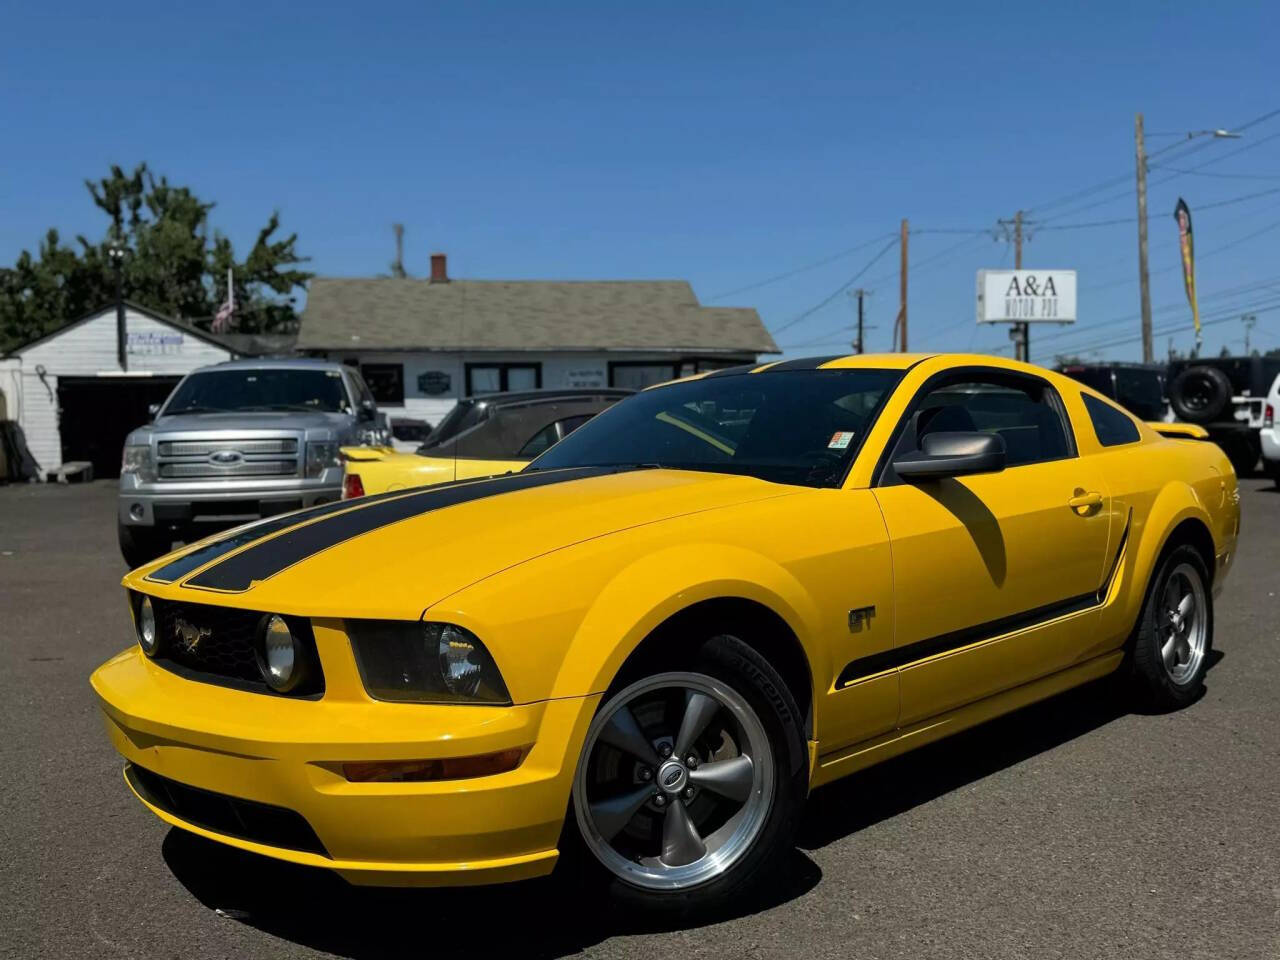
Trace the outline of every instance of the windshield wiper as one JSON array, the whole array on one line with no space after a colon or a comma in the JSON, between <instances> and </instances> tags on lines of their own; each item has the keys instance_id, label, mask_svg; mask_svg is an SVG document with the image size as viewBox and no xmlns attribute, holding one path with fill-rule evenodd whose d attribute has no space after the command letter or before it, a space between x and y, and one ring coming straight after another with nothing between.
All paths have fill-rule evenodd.
<instances>
[{"instance_id":1,"label":"windshield wiper","mask_svg":"<svg viewBox=\"0 0 1280 960\"><path fill-rule=\"evenodd\" d=\"M238 408L243 411L291 411L316 412L320 408L304 404L274 403L276 404L268 404L252 405Z\"/></svg>"},{"instance_id":2,"label":"windshield wiper","mask_svg":"<svg viewBox=\"0 0 1280 960\"><path fill-rule=\"evenodd\" d=\"M225 408L217 408L196 404L177 409L165 409L162 414L166 416L171 415L189 413L215 413L231 412Z\"/></svg>"}]
</instances>

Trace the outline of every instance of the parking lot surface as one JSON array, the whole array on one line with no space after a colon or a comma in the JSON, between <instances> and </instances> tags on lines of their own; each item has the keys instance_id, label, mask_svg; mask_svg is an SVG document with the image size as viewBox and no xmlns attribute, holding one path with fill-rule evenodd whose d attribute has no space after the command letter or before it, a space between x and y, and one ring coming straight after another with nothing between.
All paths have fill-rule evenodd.
<instances>
[{"instance_id":1,"label":"parking lot surface","mask_svg":"<svg viewBox=\"0 0 1280 960\"><path fill-rule=\"evenodd\" d=\"M1164 715L1131 714L1106 682L1083 688L847 779L813 795L796 853L762 899L723 917L663 921L621 913L551 881L468 891L373 891L350 888L324 873L281 867L171 830L139 805L123 783L86 679L93 668L132 640L114 531L114 484L0 488L0 835L0 955L19 957L565 956L636 957L1081 957L1280 958L1280 493L1262 480L1245 480L1243 533L1237 565L1217 605L1216 656L1204 697L1188 710Z\"/></svg>"}]
</instances>

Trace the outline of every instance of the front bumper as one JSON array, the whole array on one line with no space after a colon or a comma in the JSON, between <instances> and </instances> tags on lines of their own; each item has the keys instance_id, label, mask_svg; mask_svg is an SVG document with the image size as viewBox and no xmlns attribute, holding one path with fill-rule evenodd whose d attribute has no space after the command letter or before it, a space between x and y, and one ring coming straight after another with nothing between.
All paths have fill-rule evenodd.
<instances>
[{"instance_id":1,"label":"front bumper","mask_svg":"<svg viewBox=\"0 0 1280 960\"><path fill-rule=\"evenodd\" d=\"M307 700L240 691L182 678L147 660L136 646L109 660L91 676L113 745L128 762L179 784L296 813L310 826L321 846L311 850L272 845L206 827L150 800L131 783L135 793L162 820L219 842L293 863L332 869L352 883L375 885L457 885L504 882L548 873L554 865L578 752L600 697L560 699L507 707L400 704L371 701L345 671L327 670L341 646L352 656L341 631L316 627L328 681L323 699ZM521 765L508 773L466 780L413 783L349 783L338 771L340 762L425 759L479 755L516 747L530 748Z\"/></svg>"},{"instance_id":2,"label":"front bumper","mask_svg":"<svg viewBox=\"0 0 1280 960\"><path fill-rule=\"evenodd\" d=\"M149 527L207 522L224 524L250 521L340 499L342 488L342 468L327 468L318 477L208 482L139 482L133 475L121 476L118 500L118 519L122 525Z\"/></svg>"}]
</instances>

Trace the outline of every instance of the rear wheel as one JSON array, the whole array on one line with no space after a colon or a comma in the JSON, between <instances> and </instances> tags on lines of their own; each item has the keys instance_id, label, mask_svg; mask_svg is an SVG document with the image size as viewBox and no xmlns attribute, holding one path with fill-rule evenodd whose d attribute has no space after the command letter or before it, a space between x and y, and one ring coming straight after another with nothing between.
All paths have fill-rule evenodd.
<instances>
[{"instance_id":1,"label":"rear wheel","mask_svg":"<svg viewBox=\"0 0 1280 960\"><path fill-rule=\"evenodd\" d=\"M173 536L167 530L150 527L134 526L118 523L118 540L122 555L130 568L136 568L166 553L172 548Z\"/></svg>"},{"instance_id":2,"label":"rear wheel","mask_svg":"<svg viewBox=\"0 0 1280 960\"><path fill-rule=\"evenodd\" d=\"M1174 709L1191 703L1200 694L1212 647L1213 623L1212 601L1207 572L1201 556L1194 548L1184 544L1173 549L1164 558L1151 585L1140 619L1133 647L1133 669L1139 692L1148 704L1158 709Z\"/></svg>"},{"instance_id":3,"label":"rear wheel","mask_svg":"<svg viewBox=\"0 0 1280 960\"><path fill-rule=\"evenodd\" d=\"M804 742L794 699L774 669L750 647L733 637L717 636L708 641L687 670L651 674L619 690L602 705L588 732L573 789L573 809L589 871L603 874L617 897L643 905L679 909L715 907L769 877L776 861L792 849L794 829L805 786Z\"/></svg>"}]
</instances>

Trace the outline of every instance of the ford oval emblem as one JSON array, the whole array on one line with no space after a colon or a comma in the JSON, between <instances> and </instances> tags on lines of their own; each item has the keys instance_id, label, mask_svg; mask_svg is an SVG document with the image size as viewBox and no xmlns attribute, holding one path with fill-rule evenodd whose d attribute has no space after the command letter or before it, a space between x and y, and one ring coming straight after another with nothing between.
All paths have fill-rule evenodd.
<instances>
[{"instance_id":1,"label":"ford oval emblem","mask_svg":"<svg viewBox=\"0 0 1280 960\"><path fill-rule=\"evenodd\" d=\"M219 450L210 454L208 459L212 463L217 465L226 466L237 464L243 461L243 455L238 450Z\"/></svg>"}]
</instances>

